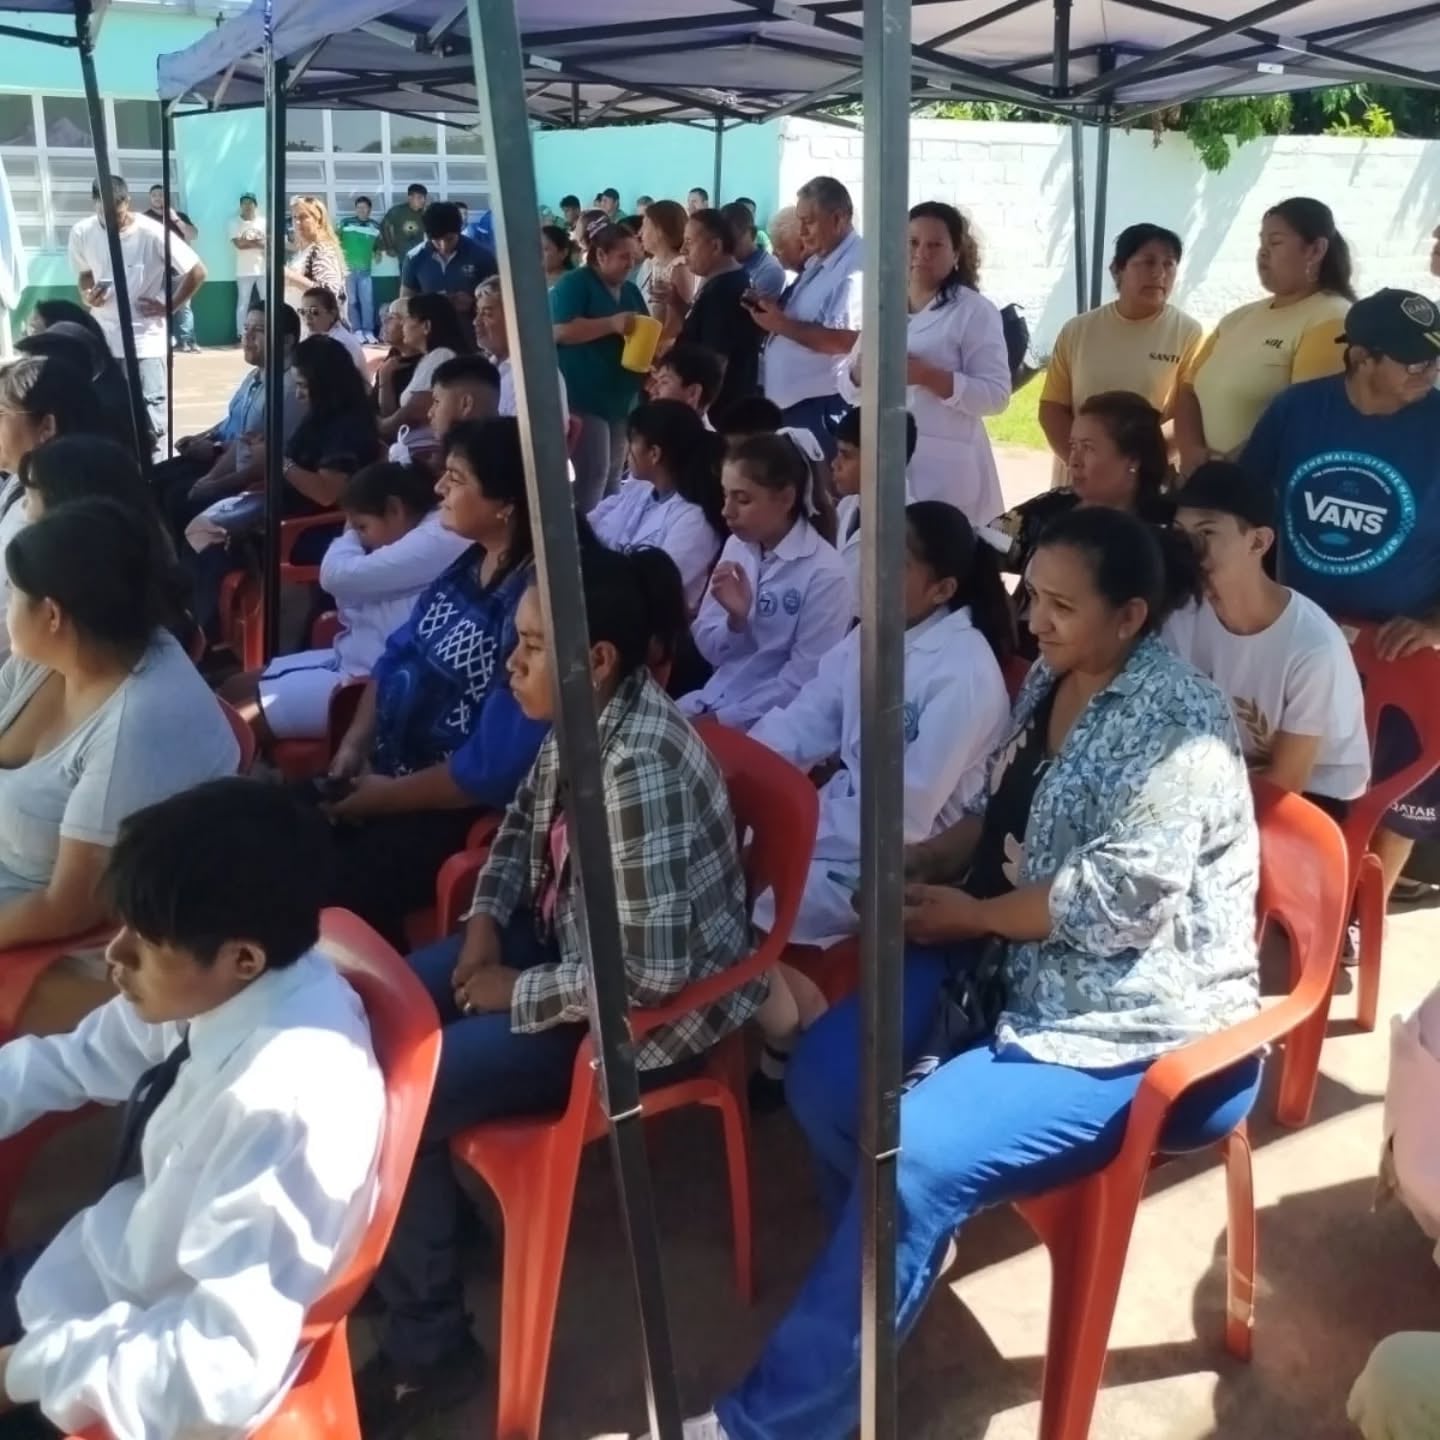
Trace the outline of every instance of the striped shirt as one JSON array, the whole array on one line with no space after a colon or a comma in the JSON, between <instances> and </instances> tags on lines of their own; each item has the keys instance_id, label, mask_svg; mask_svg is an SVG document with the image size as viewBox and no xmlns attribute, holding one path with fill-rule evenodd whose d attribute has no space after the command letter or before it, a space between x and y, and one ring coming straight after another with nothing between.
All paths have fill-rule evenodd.
<instances>
[{"instance_id":1,"label":"striped shirt","mask_svg":"<svg viewBox=\"0 0 1440 1440\"><path fill-rule=\"evenodd\" d=\"M751 946L744 879L738 858L735 824L723 778L707 748L665 693L643 671L625 680L600 717L604 800L609 826L629 1001L635 1007L658 1007L690 984L731 967L746 956ZM558 745L552 733L509 808L477 884L473 910L504 926L522 908L540 912L540 900L555 881L550 836L563 796ZM579 888L574 864L568 860L559 879L552 926L561 961L526 969L517 982L511 1008L512 1030L525 1033L589 1019L587 972L583 955ZM751 1016L767 992L763 978L644 1036L636 1055L639 1069L655 1069L704 1051Z\"/></svg>"},{"instance_id":2,"label":"striped shirt","mask_svg":"<svg viewBox=\"0 0 1440 1440\"><path fill-rule=\"evenodd\" d=\"M345 268L340 251L335 247L316 242L296 253L295 268L305 274L311 285L329 290L335 297L343 315L346 301Z\"/></svg>"}]
</instances>

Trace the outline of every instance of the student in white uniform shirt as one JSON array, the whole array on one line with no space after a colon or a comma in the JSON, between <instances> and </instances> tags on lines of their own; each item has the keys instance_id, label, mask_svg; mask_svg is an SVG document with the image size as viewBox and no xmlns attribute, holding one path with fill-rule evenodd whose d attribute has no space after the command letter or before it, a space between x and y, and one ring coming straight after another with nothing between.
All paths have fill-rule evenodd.
<instances>
[{"instance_id":1,"label":"student in white uniform shirt","mask_svg":"<svg viewBox=\"0 0 1440 1440\"><path fill-rule=\"evenodd\" d=\"M835 428L836 452L832 468L832 477L837 497L837 548L846 566L855 600L858 619L861 584L860 512L861 508L861 410L857 407L846 414ZM915 418L907 413L906 456L907 466L905 495L907 505L913 498L908 466L915 452L917 436Z\"/></svg>"},{"instance_id":2,"label":"student in white uniform shirt","mask_svg":"<svg viewBox=\"0 0 1440 1440\"><path fill-rule=\"evenodd\" d=\"M707 413L718 395L724 374L724 360L713 349L699 343L682 341L671 347L655 365L651 374L649 391L651 400L673 400L682 402L699 415L706 429L713 429Z\"/></svg>"},{"instance_id":3,"label":"student in white uniform shirt","mask_svg":"<svg viewBox=\"0 0 1440 1440\"><path fill-rule=\"evenodd\" d=\"M339 505L346 515L346 529L328 546L320 566L319 587L335 600L341 628L333 646L277 657L262 672L233 677L221 691L265 740L325 737L333 692L349 680L368 677L392 633L409 620L418 596L468 549L472 542L443 528L438 512L436 487L428 472L387 461L366 466L348 480Z\"/></svg>"},{"instance_id":4,"label":"student in white uniform shirt","mask_svg":"<svg viewBox=\"0 0 1440 1440\"><path fill-rule=\"evenodd\" d=\"M910 474L914 498L945 500L963 511L974 526L985 526L1004 511L997 467L982 417L999 414L1010 403L1011 377L1001 318L996 306L978 292L979 250L973 231L955 206L929 201L911 208L909 230L908 408L915 418L919 438ZM842 395L858 402L863 340L861 336L841 372Z\"/></svg>"},{"instance_id":5,"label":"student in white uniform shirt","mask_svg":"<svg viewBox=\"0 0 1440 1440\"><path fill-rule=\"evenodd\" d=\"M122 927L106 954L119 994L66 1035L18 1038L0 1050L0 1137L11 1136L46 1114L128 1102L133 1141L115 1156L114 1180L100 1199L71 1220L43 1252L0 1255L0 1407L35 1406L66 1434L99 1426L115 1440L242 1437L275 1408L296 1376L304 1315L349 1258L370 1219L386 1092L359 999L316 946L327 846L324 822L280 788L232 778L208 783L133 815L123 826L110 860L106 889Z\"/></svg>"},{"instance_id":6,"label":"student in white uniform shirt","mask_svg":"<svg viewBox=\"0 0 1440 1440\"><path fill-rule=\"evenodd\" d=\"M731 534L712 573L711 584L691 631L698 651L715 668L706 685L680 699L681 710L692 717L713 716L729 727L744 730L775 707L788 704L816 672L821 657L846 634L854 613L854 600L845 567L833 544L835 518L826 489L817 483L818 444L807 432L783 431L773 436L757 436L733 445L722 470L726 520Z\"/></svg>"},{"instance_id":7,"label":"student in white uniform shirt","mask_svg":"<svg viewBox=\"0 0 1440 1440\"><path fill-rule=\"evenodd\" d=\"M602 500L587 518L597 538L609 548L626 551L651 545L668 553L679 571L689 615L696 616L704 599L716 558L729 535L724 516L725 500L719 477L724 443L705 427L699 414L677 400L657 400L640 406L628 417L629 474L615 494Z\"/></svg>"},{"instance_id":8,"label":"student in white uniform shirt","mask_svg":"<svg viewBox=\"0 0 1440 1440\"><path fill-rule=\"evenodd\" d=\"M165 238L163 228L152 220L132 213L128 188L120 177L112 177L111 185L130 305L140 384L155 443L155 458L163 458L166 448L166 369ZM69 260L84 302L102 326L112 354L123 361L122 321L119 314L98 180L91 187L96 214L72 226L68 248ZM176 311L191 302L206 278L206 270L195 251L179 236L171 235L170 260L173 279L171 307Z\"/></svg>"},{"instance_id":9,"label":"student in white uniform shirt","mask_svg":"<svg viewBox=\"0 0 1440 1440\"><path fill-rule=\"evenodd\" d=\"M1230 462L1214 461L1200 466L1177 497L1177 524L1197 541L1203 551L1206 591L1203 602L1173 616L1163 632L1170 646L1216 683L1231 700L1249 769L1282 789L1306 793L1330 809L1363 794L1369 783L1370 757L1361 684L1348 643L1338 625L1313 602L1264 574L1264 558L1274 542L1271 493L1247 472Z\"/></svg>"},{"instance_id":10,"label":"student in white uniform shirt","mask_svg":"<svg viewBox=\"0 0 1440 1440\"><path fill-rule=\"evenodd\" d=\"M984 785L988 758L1003 739L1011 708L1001 664L1014 651L1014 624L995 549L978 538L963 514L945 502L923 501L907 506L904 667L904 843L917 844L955 824ZM822 659L817 673L788 706L771 711L752 728L751 735L804 770L838 758L838 767L820 791L820 818L814 854L792 941L799 945L830 946L858 931L854 900L860 882L861 630L857 626ZM781 965L758 1017L765 1040L759 1079L751 1094L765 1109L779 1106L785 1062L799 1034L823 1009L805 978ZM753 921L762 931L774 924L773 893L766 891L755 903Z\"/></svg>"}]
</instances>

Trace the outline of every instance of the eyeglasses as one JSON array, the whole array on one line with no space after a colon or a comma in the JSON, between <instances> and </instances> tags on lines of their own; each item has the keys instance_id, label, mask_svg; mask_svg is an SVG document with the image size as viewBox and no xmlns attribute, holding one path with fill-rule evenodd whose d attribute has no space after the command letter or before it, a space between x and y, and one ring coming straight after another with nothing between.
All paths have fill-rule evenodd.
<instances>
[{"instance_id":1,"label":"eyeglasses","mask_svg":"<svg viewBox=\"0 0 1440 1440\"><path fill-rule=\"evenodd\" d=\"M321 307L300 307L298 313L303 316L317 316L330 313Z\"/></svg>"}]
</instances>

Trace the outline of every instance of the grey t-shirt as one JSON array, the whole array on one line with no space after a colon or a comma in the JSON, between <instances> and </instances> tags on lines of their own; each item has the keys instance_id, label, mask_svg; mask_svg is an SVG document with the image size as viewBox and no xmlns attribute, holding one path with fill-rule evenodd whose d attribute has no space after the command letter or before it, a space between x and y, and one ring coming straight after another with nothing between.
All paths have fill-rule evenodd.
<instances>
[{"instance_id":1,"label":"grey t-shirt","mask_svg":"<svg viewBox=\"0 0 1440 1440\"><path fill-rule=\"evenodd\" d=\"M237 773L239 749L227 718L184 650L168 633L161 631L131 674L99 708L51 750L16 768L0 769L0 903L48 885L62 838L105 846L113 845L120 823L132 813L204 781ZM46 667L13 655L0 666L0 735L7 731L50 673Z\"/></svg>"}]
</instances>

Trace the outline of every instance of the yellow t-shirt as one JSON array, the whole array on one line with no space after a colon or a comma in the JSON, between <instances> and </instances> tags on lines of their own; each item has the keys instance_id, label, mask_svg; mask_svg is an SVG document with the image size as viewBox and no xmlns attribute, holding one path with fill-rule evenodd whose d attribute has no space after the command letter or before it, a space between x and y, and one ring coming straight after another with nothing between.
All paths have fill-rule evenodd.
<instances>
[{"instance_id":1,"label":"yellow t-shirt","mask_svg":"<svg viewBox=\"0 0 1440 1440\"><path fill-rule=\"evenodd\" d=\"M1128 391L1144 396L1163 415L1168 415L1179 375L1201 346L1202 324L1174 306L1168 306L1149 320L1133 321L1121 316L1115 301L1068 320L1059 332L1047 368L1041 400L1068 406L1074 412L1094 394L1110 391Z\"/></svg>"},{"instance_id":2,"label":"yellow t-shirt","mask_svg":"<svg viewBox=\"0 0 1440 1440\"><path fill-rule=\"evenodd\" d=\"M1341 373L1344 367L1344 348L1337 343L1351 302L1331 293L1318 293L1299 302L1278 308L1268 299L1240 307L1221 320L1181 378L1193 386L1200 408L1208 449L1234 457L1244 445L1272 399L1291 384Z\"/></svg>"}]
</instances>

